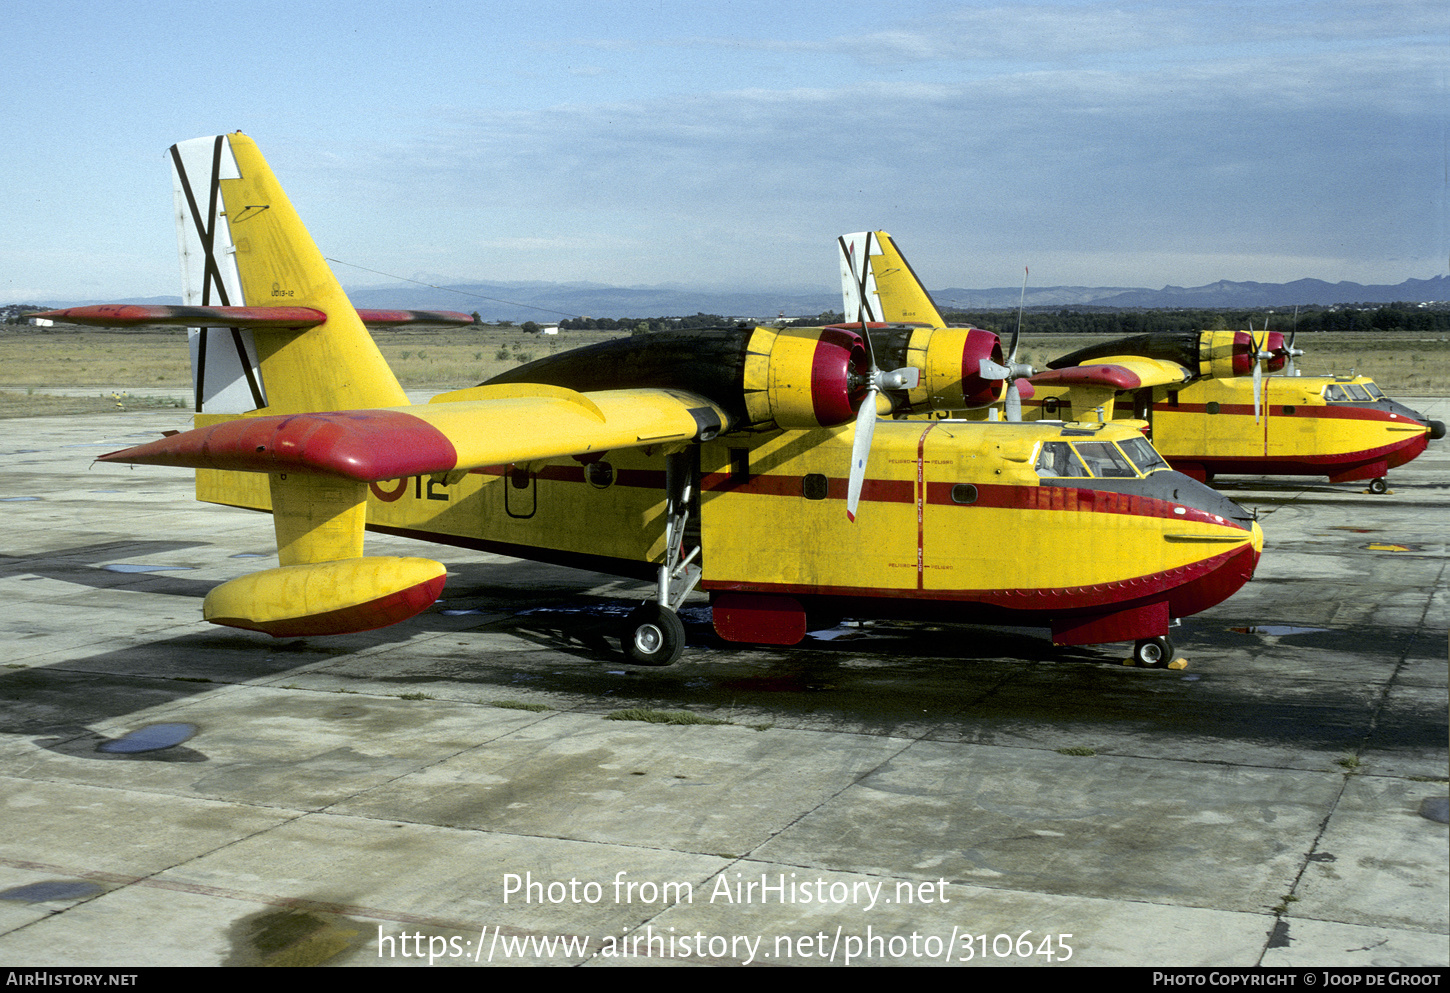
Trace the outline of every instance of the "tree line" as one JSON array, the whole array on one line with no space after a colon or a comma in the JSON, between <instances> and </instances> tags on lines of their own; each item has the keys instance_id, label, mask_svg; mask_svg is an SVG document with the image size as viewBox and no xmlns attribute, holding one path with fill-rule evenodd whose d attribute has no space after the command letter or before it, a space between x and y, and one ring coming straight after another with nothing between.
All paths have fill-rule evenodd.
<instances>
[{"instance_id":1,"label":"tree line","mask_svg":"<svg viewBox=\"0 0 1450 993\"><path fill-rule=\"evenodd\" d=\"M1183 309L1165 310L1029 309L1022 314L1023 334L1065 334L1114 338L1161 331L1233 330L1262 327L1267 317L1270 330L1287 333L1295 329L1302 333L1329 332L1395 332L1450 333L1450 307L1439 305L1425 308L1410 302L1376 306L1320 308L1301 308L1297 314L1277 308L1271 313L1264 309ZM942 315L948 324L969 324L1009 336L1017 325L1018 313L1004 310L962 311L950 310Z\"/></svg>"}]
</instances>

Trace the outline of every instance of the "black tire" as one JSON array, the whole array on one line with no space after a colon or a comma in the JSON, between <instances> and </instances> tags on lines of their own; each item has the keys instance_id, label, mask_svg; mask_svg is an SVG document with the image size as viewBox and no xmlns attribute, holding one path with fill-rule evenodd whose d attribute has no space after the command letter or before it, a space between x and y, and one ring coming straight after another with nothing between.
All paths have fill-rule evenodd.
<instances>
[{"instance_id":1,"label":"black tire","mask_svg":"<svg viewBox=\"0 0 1450 993\"><path fill-rule=\"evenodd\" d=\"M621 632L622 650L633 662L645 666L667 666L677 661L683 652L685 639L683 623L674 611L652 602L643 604L630 613Z\"/></svg>"},{"instance_id":2,"label":"black tire","mask_svg":"<svg viewBox=\"0 0 1450 993\"><path fill-rule=\"evenodd\" d=\"M1388 485L1385 477L1379 477L1372 480L1369 484L1369 491L1373 494L1382 495L1388 491Z\"/></svg>"},{"instance_id":3,"label":"black tire","mask_svg":"<svg viewBox=\"0 0 1450 993\"><path fill-rule=\"evenodd\" d=\"M1166 668L1173 659L1173 645L1168 637L1163 636L1158 638L1141 639L1136 642L1133 653L1133 659L1140 666L1156 668Z\"/></svg>"}]
</instances>

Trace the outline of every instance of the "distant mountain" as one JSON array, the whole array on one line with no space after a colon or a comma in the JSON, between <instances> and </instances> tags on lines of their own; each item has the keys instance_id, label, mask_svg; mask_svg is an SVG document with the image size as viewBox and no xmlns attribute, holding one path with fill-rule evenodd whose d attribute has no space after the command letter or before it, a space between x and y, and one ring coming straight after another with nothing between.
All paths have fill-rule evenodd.
<instances>
[{"instance_id":1,"label":"distant mountain","mask_svg":"<svg viewBox=\"0 0 1450 993\"><path fill-rule=\"evenodd\" d=\"M1397 285L1366 285L1350 282L1329 283L1318 279L1304 279L1282 284L1222 281L1198 287L1166 286L1160 290L1132 288L1047 287L1039 289L1027 288L1026 306L1086 306L1117 308L1236 308L1371 303L1450 301L1450 277L1439 276L1428 279L1409 279ZM981 309L1009 309L1017 307L1021 291L1020 286L980 290L952 288L931 292L939 307L964 310Z\"/></svg>"},{"instance_id":2,"label":"distant mountain","mask_svg":"<svg viewBox=\"0 0 1450 993\"><path fill-rule=\"evenodd\" d=\"M349 289L354 306L383 309L440 309L479 313L484 321L534 321L542 324L579 316L609 318L679 316L703 313L756 319L808 316L842 309L840 289L803 287L756 291L693 290L677 286L623 288L588 283L483 282L436 288L410 283ZM1192 288L1167 286L1159 290L1141 288L1060 286L1028 289L1026 300L1029 307L1188 308L1278 308L1305 305L1450 301L1450 277L1439 276L1428 279L1411 279L1393 286L1304 279L1282 284L1223 281ZM943 310L1011 309L1017 306L1021 287L970 289L952 287L931 292ZM179 296L103 302L180 303ZM98 301L44 304L56 308Z\"/></svg>"}]
</instances>

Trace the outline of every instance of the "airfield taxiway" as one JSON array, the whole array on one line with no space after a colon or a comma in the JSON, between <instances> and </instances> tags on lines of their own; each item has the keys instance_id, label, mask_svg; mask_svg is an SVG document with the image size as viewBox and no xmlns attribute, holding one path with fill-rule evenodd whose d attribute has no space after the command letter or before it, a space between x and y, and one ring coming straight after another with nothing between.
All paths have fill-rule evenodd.
<instances>
[{"instance_id":1,"label":"airfield taxiway","mask_svg":"<svg viewBox=\"0 0 1450 993\"><path fill-rule=\"evenodd\" d=\"M1450 448L1443 442L1392 475L1388 497L1314 480L1226 479L1223 490L1261 515L1267 545L1255 583L1174 632L1186 671L1126 668L1117 647L1053 650L1042 632L884 624L837 628L788 651L723 645L710 634L704 602L687 616L690 647L678 665L657 671L626 665L611 629L642 587L608 577L373 536L368 550L434 556L451 567L444 601L414 620L384 631L330 639L282 640L203 624L199 600L212 585L258 568L274 550L269 517L193 503L185 471L90 464L92 457L189 424L181 411L1 421L0 547L0 964L29 966L273 964L399 965L703 963L1280 966L1450 965L1447 797L1447 520L1450 516ZM626 711L687 713L728 723L671 725L610 718ZM1450 401L1410 399L1426 414L1446 420Z\"/></svg>"}]
</instances>

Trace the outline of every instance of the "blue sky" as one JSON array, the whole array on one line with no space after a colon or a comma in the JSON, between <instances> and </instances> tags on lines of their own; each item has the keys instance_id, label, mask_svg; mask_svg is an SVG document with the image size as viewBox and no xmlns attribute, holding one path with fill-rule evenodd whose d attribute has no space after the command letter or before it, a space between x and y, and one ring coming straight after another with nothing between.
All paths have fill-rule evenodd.
<instances>
[{"instance_id":1,"label":"blue sky","mask_svg":"<svg viewBox=\"0 0 1450 993\"><path fill-rule=\"evenodd\" d=\"M930 287L1015 285L1028 264L1034 285L1195 286L1221 279L1278 282L1307 277L1380 284L1446 273L1450 156L1450 7L1443 0L1129 3L769 2L658 2L132 3L0 0L8 40L0 144L0 302L119 298L179 293L166 148L174 141L238 129L254 136L326 255L387 273L436 281L533 280L744 288L837 286L833 241L841 232L889 229ZM347 286L388 281L360 270L338 271Z\"/></svg>"}]
</instances>

